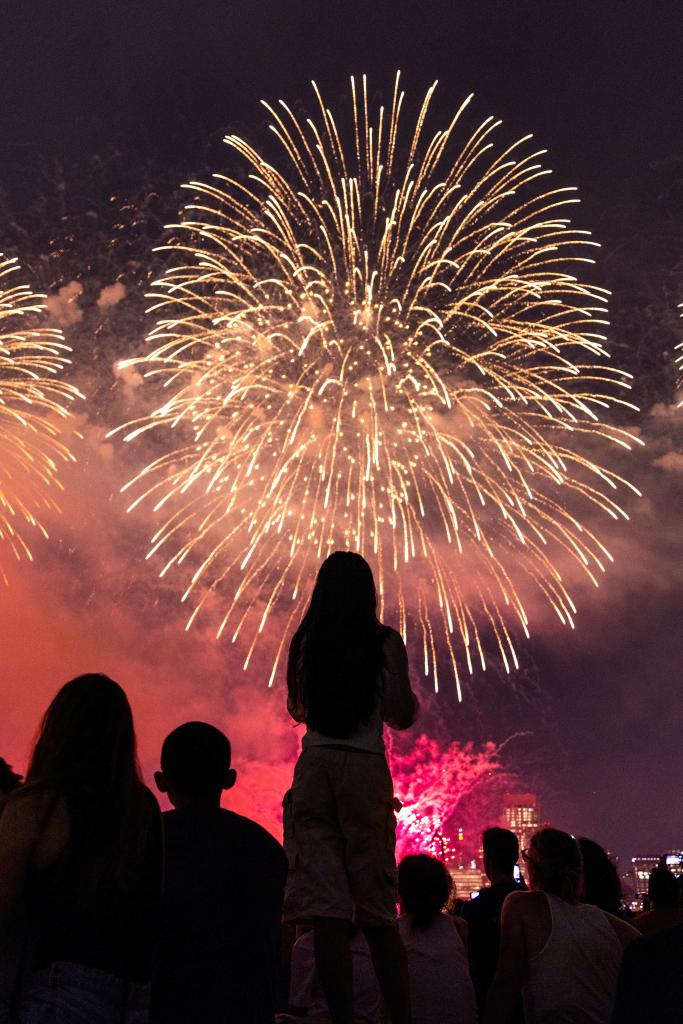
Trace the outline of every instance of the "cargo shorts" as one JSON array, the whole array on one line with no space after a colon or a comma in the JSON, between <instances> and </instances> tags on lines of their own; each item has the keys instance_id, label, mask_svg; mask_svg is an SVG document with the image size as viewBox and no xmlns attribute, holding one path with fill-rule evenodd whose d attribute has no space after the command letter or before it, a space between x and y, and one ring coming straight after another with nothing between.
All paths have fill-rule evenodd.
<instances>
[{"instance_id":1,"label":"cargo shorts","mask_svg":"<svg viewBox=\"0 0 683 1024\"><path fill-rule=\"evenodd\" d=\"M297 761L292 788L285 795L283 806L284 845L289 865L283 919L291 922L323 917L347 920L363 927L395 924L396 919L397 873L395 858L395 818L391 775L384 755L322 746L305 748Z\"/></svg>"}]
</instances>

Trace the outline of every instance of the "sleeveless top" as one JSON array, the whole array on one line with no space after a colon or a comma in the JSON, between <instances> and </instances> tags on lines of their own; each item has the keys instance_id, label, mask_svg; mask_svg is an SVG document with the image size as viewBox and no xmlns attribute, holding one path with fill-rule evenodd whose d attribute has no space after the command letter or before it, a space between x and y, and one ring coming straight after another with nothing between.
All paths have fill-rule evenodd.
<instances>
[{"instance_id":1,"label":"sleeveless top","mask_svg":"<svg viewBox=\"0 0 683 1024\"><path fill-rule=\"evenodd\" d=\"M574 905L546 892L551 918L551 932L543 949L529 961L527 979L524 988L525 1013L528 1024L610 1024L622 954L622 946L606 916L598 907L585 904Z\"/></svg>"},{"instance_id":2,"label":"sleeveless top","mask_svg":"<svg viewBox=\"0 0 683 1024\"><path fill-rule=\"evenodd\" d=\"M407 954L411 999L413 1024L476 1024L477 1015L474 991L469 972L468 957L462 940L452 919L447 915L439 914L426 930L412 929L411 915L403 914L398 919L399 931Z\"/></svg>"}]
</instances>

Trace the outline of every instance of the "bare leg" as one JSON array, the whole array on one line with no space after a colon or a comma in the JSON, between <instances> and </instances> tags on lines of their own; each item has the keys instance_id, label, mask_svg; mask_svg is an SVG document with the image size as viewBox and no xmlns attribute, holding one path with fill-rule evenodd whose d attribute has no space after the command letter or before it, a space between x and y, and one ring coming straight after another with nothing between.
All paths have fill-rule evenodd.
<instances>
[{"instance_id":1,"label":"bare leg","mask_svg":"<svg viewBox=\"0 0 683 1024\"><path fill-rule=\"evenodd\" d=\"M407 957L397 928L393 926L378 926L364 929L372 957L374 967L385 1004L390 1016L391 1024L411 1024L412 1020L408 973Z\"/></svg>"},{"instance_id":2,"label":"bare leg","mask_svg":"<svg viewBox=\"0 0 683 1024\"><path fill-rule=\"evenodd\" d=\"M353 1024L352 968L349 933L350 925L348 921L331 918L315 918L314 923L314 939L315 961L319 979L329 1008L332 1024Z\"/></svg>"}]
</instances>

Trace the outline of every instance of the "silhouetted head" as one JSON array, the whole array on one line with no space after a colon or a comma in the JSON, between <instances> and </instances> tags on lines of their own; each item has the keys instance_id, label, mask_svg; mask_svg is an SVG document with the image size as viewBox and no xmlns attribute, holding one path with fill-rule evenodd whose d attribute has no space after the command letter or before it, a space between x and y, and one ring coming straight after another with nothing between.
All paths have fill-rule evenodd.
<instances>
[{"instance_id":1,"label":"silhouetted head","mask_svg":"<svg viewBox=\"0 0 683 1024\"><path fill-rule=\"evenodd\" d=\"M425 854L405 856L400 863L398 870L398 886L401 905L403 912L411 915L413 928L424 931L438 916L448 902L453 886L452 878L442 861Z\"/></svg>"},{"instance_id":2,"label":"silhouetted head","mask_svg":"<svg viewBox=\"0 0 683 1024\"><path fill-rule=\"evenodd\" d=\"M368 564L359 554L347 551L336 551L321 564L306 613L292 640L289 652L287 675L290 704L305 709L305 720L309 728L338 739L350 736L362 722L370 718L377 702L378 680L382 665L383 629L377 619L377 597L372 573Z\"/></svg>"},{"instance_id":3,"label":"silhouetted head","mask_svg":"<svg viewBox=\"0 0 683 1024\"><path fill-rule=\"evenodd\" d=\"M529 849L523 852L525 861L529 864L530 887L558 896L568 902L577 902L581 872L581 854L577 841L572 835L553 828L545 828L534 834L531 840Z\"/></svg>"},{"instance_id":4,"label":"silhouetted head","mask_svg":"<svg viewBox=\"0 0 683 1024\"><path fill-rule=\"evenodd\" d=\"M651 906L655 909L666 908L676 908L679 904L679 890L676 877L667 867L655 867L650 873L648 885L648 895Z\"/></svg>"},{"instance_id":5,"label":"silhouetted head","mask_svg":"<svg viewBox=\"0 0 683 1024\"><path fill-rule=\"evenodd\" d=\"M578 839L582 860L582 896L583 902L594 905L607 912L617 915L620 910L622 895L621 885L617 871L605 850L595 841L583 837Z\"/></svg>"},{"instance_id":6,"label":"silhouetted head","mask_svg":"<svg viewBox=\"0 0 683 1024\"><path fill-rule=\"evenodd\" d=\"M45 712L33 752L26 782L44 782L69 794L86 791L99 794L103 800L126 786L140 783L136 754L136 740L131 709L125 693L118 683L103 674L86 674L73 679L60 689Z\"/></svg>"},{"instance_id":7,"label":"silhouetted head","mask_svg":"<svg viewBox=\"0 0 683 1024\"><path fill-rule=\"evenodd\" d=\"M136 755L136 740L131 709L124 690L108 676L88 673L73 679L60 689L45 712L32 755L26 781L27 786L43 787L63 798L68 808L70 857L73 865L77 865L81 885L94 892L124 884L133 865L138 863L149 834L154 808L141 781Z\"/></svg>"},{"instance_id":8,"label":"silhouetted head","mask_svg":"<svg viewBox=\"0 0 683 1024\"><path fill-rule=\"evenodd\" d=\"M155 781L161 792L166 792L174 806L183 806L195 802L218 804L222 790L233 788L237 774L231 767L231 745L226 735L214 726L204 722L194 721L183 724L171 732L164 741L161 753L161 771L155 773Z\"/></svg>"},{"instance_id":9,"label":"silhouetted head","mask_svg":"<svg viewBox=\"0 0 683 1024\"><path fill-rule=\"evenodd\" d=\"M513 877L514 868L519 858L519 845L516 835L510 830L498 827L492 827L485 830L482 835L482 841L485 871L490 881L495 877L506 876Z\"/></svg>"},{"instance_id":10,"label":"silhouetted head","mask_svg":"<svg viewBox=\"0 0 683 1024\"><path fill-rule=\"evenodd\" d=\"M0 757L0 800L9 794L21 784L21 776L13 771L11 767L4 759Z\"/></svg>"},{"instance_id":11,"label":"silhouetted head","mask_svg":"<svg viewBox=\"0 0 683 1024\"><path fill-rule=\"evenodd\" d=\"M320 567L305 619L308 623L313 624L322 621L346 621L349 617L376 620L377 598L373 576L369 565L360 554L348 551L336 551L325 560Z\"/></svg>"}]
</instances>

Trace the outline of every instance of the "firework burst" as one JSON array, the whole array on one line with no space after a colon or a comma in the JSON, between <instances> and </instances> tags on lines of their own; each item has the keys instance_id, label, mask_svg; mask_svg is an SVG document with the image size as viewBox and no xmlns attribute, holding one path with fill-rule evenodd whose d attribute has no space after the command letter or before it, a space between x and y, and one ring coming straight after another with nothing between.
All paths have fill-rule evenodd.
<instances>
[{"instance_id":1,"label":"firework burst","mask_svg":"<svg viewBox=\"0 0 683 1024\"><path fill-rule=\"evenodd\" d=\"M517 664L514 635L529 632L523 594L538 588L564 623L572 624L575 610L559 565L574 561L595 583L610 556L600 539L580 521L581 509L599 508L611 520L625 516L614 495L625 481L583 453L602 441L630 447L631 435L601 418L612 403L627 405L628 374L609 366L603 338L606 292L577 278L595 243L570 225L565 210L577 200L571 188L538 189L546 174L528 138L496 149L496 122L490 117L471 133L460 133L466 100L451 121L431 136L425 129L434 88L430 88L409 133L402 133L404 96L397 76L388 107L370 104L366 80L352 81L348 122L343 131L318 94L318 120L298 117L285 103L266 105L280 156L271 162L236 135L224 140L242 163L244 174L189 185L195 195L171 241L172 264L152 292L157 319L148 355L129 361L164 386L160 404L150 415L127 425L127 441L153 429L165 450L130 483L140 501L166 512L149 551L166 553L162 574L183 566L192 621L206 603L221 607L218 635L245 636L249 658L273 609L284 610L289 625L300 614L317 565L332 549L349 547L364 552L376 565L383 610L411 639L419 637L426 672L438 687L438 669L448 665L460 692L461 673L485 665L486 637L493 636L507 669ZM281 627L273 674L289 630Z\"/></svg>"},{"instance_id":2,"label":"firework burst","mask_svg":"<svg viewBox=\"0 0 683 1024\"><path fill-rule=\"evenodd\" d=\"M70 350L59 329L36 325L37 315L44 311L43 296L34 294L27 285L15 283L12 275L19 269L15 260L0 255L0 551L7 546L16 558L31 557L27 533L36 530L47 537L41 518L44 513L58 509L50 492L61 487L57 476L59 463L73 458L63 439L63 423L68 414L68 405L80 392L57 376L69 364L67 354ZM0 575L7 580L0 562Z\"/></svg>"}]
</instances>

